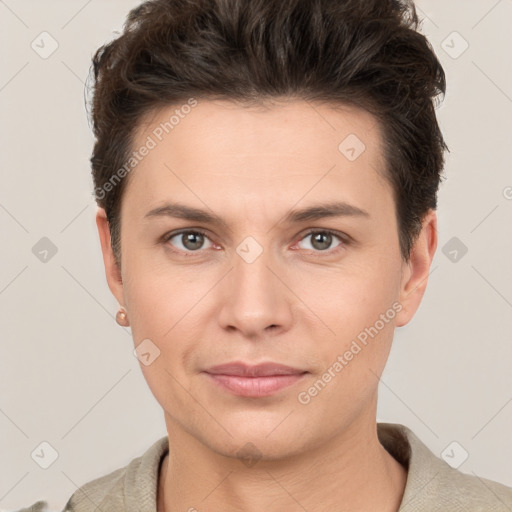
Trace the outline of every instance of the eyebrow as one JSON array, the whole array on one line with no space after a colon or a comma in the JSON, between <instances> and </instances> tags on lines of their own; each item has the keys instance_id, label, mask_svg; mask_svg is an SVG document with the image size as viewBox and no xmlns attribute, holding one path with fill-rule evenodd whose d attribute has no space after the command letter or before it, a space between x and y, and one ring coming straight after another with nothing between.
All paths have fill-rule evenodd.
<instances>
[{"instance_id":1,"label":"eyebrow","mask_svg":"<svg viewBox=\"0 0 512 512\"><path fill-rule=\"evenodd\" d=\"M290 224L317 220L334 217L356 217L369 218L370 214L366 211L358 207L342 201L323 203L314 205L301 209L293 210L286 215L282 222ZM168 202L161 206L154 208L145 214L144 218L167 217L177 218L202 223L213 225L221 225L228 228L227 222L221 217L206 210L188 206L178 203L174 203Z\"/></svg>"}]
</instances>

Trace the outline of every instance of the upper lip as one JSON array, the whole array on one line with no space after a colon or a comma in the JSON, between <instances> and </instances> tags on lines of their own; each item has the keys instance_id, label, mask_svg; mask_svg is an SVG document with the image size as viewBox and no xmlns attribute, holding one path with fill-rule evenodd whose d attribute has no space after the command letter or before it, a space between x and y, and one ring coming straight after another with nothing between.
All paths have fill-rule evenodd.
<instances>
[{"instance_id":1,"label":"upper lip","mask_svg":"<svg viewBox=\"0 0 512 512\"><path fill-rule=\"evenodd\" d=\"M289 375L306 373L306 371L277 363L271 362L263 363L255 365L249 365L242 362L232 362L230 363L214 366L206 370L206 373L238 376L247 377L257 377L279 375Z\"/></svg>"}]
</instances>

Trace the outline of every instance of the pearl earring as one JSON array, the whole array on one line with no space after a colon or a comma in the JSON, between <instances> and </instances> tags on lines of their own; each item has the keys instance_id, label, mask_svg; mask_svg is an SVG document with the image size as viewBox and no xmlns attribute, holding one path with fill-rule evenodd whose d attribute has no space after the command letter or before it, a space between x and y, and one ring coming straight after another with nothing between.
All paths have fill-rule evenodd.
<instances>
[{"instance_id":1,"label":"pearl earring","mask_svg":"<svg viewBox=\"0 0 512 512\"><path fill-rule=\"evenodd\" d=\"M129 322L126 311L121 307L117 313L116 316L116 321L119 325L124 326L129 326Z\"/></svg>"}]
</instances>

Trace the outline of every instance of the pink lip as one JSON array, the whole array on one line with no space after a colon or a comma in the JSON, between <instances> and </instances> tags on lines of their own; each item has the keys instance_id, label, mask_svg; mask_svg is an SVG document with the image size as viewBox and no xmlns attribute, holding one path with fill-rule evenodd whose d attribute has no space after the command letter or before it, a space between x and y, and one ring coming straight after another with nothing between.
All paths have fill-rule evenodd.
<instances>
[{"instance_id":1,"label":"pink lip","mask_svg":"<svg viewBox=\"0 0 512 512\"><path fill-rule=\"evenodd\" d=\"M252 397L258 397L269 396L280 390L301 380L307 371L294 368L276 363L264 363L252 366L239 362L234 362L228 364L220 365L209 368L205 373L219 386L239 396Z\"/></svg>"},{"instance_id":2,"label":"pink lip","mask_svg":"<svg viewBox=\"0 0 512 512\"><path fill-rule=\"evenodd\" d=\"M280 375L289 375L306 373L304 372L306 371L277 363L263 363L256 365L248 365L242 362L237 361L229 363L215 366L205 370L207 373L228 375L246 377L260 377Z\"/></svg>"}]
</instances>

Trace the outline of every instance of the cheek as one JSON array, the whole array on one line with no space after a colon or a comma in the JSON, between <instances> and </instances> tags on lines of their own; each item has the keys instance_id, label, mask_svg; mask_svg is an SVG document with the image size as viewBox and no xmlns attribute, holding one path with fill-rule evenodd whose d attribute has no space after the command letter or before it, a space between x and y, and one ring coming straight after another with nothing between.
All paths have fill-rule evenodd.
<instances>
[{"instance_id":1,"label":"cheek","mask_svg":"<svg viewBox=\"0 0 512 512\"><path fill-rule=\"evenodd\" d=\"M125 262L127 279L123 286L126 302L130 315L130 321L136 343L140 339L148 338L165 339L172 337L174 326L179 329L181 321L186 323L189 315L193 312L194 305L206 295L209 287L208 273L202 273L200 278L191 279L182 265L174 264L161 256L151 258L150 253L144 258L144 251L137 255L135 251L127 257Z\"/></svg>"},{"instance_id":2,"label":"cheek","mask_svg":"<svg viewBox=\"0 0 512 512\"><path fill-rule=\"evenodd\" d=\"M314 348L323 363L319 373L310 383L311 387L304 389L302 399L310 399L313 407L318 415L323 415L326 423L337 424L334 418L353 417L374 397L391 348L394 330L394 324L399 306L396 301L396 279L374 280L375 276L367 273L361 273L339 281L327 289L330 300L324 302L323 311L318 315L335 332L335 336L318 337L318 331L312 338L316 344Z\"/></svg>"},{"instance_id":3,"label":"cheek","mask_svg":"<svg viewBox=\"0 0 512 512\"><path fill-rule=\"evenodd\" d=\"M361 263L348 268L340 268L322 276L320 274L305 276L297 294L304 297L304 301L321 319L325 318L325 322L338 336L355 335L357 331L374 324L393 304L399 297L400 274L395 265L380 265L371 259L368 265Z\"/></svg>"},{"instance_id":4,"label":"cheek","mask_svg":"<svg viewBox=\"0 0 512 512\"><path fill-rule=\"evenodd\" d=\"M180 391L182 386L189 388L188 376L184 370L184 366L187 355L193 347L194 334L186 329L194 315L193 305L198 301L196 294L185 288L176 275L164 277L161 273L146 270L137 272L132 267L130 280L125 285L125 294L130 314L130 323L134 345L138 350L140 367L148 386L156 400L168 411L169 405L185 407L186 396ZM149 353L149 364L145 363L142 354Z\"/></svg>"},{"instance_id":5,"label":"cheek","mask_svg":"<svg viewBox=\"0 0 512 512\"><path fill-rule=\"evenodd\" d=\"M317 350L321 351L324 363L328 369L337 361L342 365L345 377L358 382L371 380L372 384L376 379L375 374L380 375L385 365L391 347L397 315L402 306L398 303L400 276L398 267L382 258L382 263L376 263L376 259L372 259L372 266L361 265L349 272L339 274L338 278L326 279L323 284L324 296L323 302L317 297L312 308L330 329L328 337L320 338L316 334Z\"/></svg>"},{"instance_id":6,"label":"cheek","mask_svg":"<svg viewBox=\"0 0 512 512\"><path fill-rule=\"evenodd\" d=\"M147 279L136 277L132 274L129 284L127 282L124 286L126 301L129 309L131 330L136 344L145 338L161 338L163 334L172 326L172 317L169 317L169 312L172 311L172 298L168 296L168 290L160 283Z\"/></svg>"},{"instance_id":7,"label":"cheek","mask_svg":"<svg viewBox=\"0 0 512 512\"><path fill-rule=\"evenodd\" d=\"M125 294L129 308L131 329L135 347L147 340L151 341L148 346L153 348L159 355L150 366L140 365L146 379L153 393L164 391L169 394L177 385L173 377L184 385L188 382L189 373L193 372L195 363L194 354L198 348L198 340L204 339L204 331L212 310L210 293L215 284L215 279L211 280L208 275L202 273L201 278L189 279L179 270L165 273L152 270L138 273L134 272L126 287ZM159 401L165 397L156 397Z\"/></svg>"}]
</instances>

